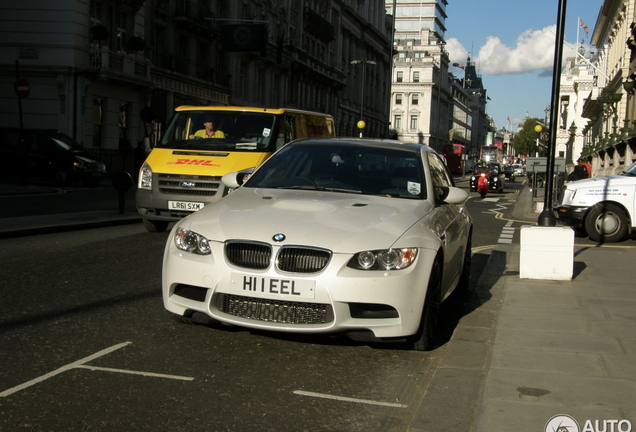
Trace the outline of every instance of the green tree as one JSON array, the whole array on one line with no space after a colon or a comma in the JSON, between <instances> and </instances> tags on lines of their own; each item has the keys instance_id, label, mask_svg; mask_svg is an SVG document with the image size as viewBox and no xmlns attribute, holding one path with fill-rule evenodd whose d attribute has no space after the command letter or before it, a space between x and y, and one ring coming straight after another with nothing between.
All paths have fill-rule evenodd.
<instances>
[{"instance_id":1,"label":"green tree","mask_svg":"<svg viewBox=\"0 0 636 432\"><path fill-rule=\"evenodd\" d=\"M535 130L535 126L539 124L543 125L543 121L538 118L527 118L519 130L514 136L512 144L517 153L529 156L534 156L536 151L537 151L536 146L538 133ZM544 131L548 131L545 128L544 126Z\"/></svg>"}]
</instances>

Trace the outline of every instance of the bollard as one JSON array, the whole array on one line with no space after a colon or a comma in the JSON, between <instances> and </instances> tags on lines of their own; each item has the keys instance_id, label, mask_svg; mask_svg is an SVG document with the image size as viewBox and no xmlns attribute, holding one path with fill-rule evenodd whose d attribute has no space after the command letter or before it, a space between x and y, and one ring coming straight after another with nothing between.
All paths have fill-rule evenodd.
<instances>
[{"instance_id":1,"label":"bollard","mask_svg":"<svg viewBox=\"0 0 636 432\"><path fill-rule=\"evenodd\" d=\"M112 184L114 188L118 193L119 197L119 213L124 213L125 203L125 193L131 188L133 183L131 175L127 172L118 172L112 176Z\"/></svg>"}]
</instances>

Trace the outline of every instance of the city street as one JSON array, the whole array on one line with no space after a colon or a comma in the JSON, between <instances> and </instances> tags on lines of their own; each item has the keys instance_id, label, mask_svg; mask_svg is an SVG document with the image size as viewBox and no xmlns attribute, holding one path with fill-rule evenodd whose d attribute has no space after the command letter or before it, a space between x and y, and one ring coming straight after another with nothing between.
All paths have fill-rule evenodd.
<instances>
[{"instance_id":1,"label":"city street","mask_svg":"<svg viewBox=\"0 0 636 432\"><path fill-rule=\"evenodd\" d=\"M282 429L332 431L415 431L422 422L437 424L456 423L460 429L473 422L478 412L473 393L483 387L483 374L469 372L480 357L456 349L468 341L465 327L454 345L449 345L460 321L476 322L493 311L496 293L487 291L501 274L482 275L493 251L506 251L519 240L519 227L530 222L511 217L524 182L509 183L503 194L493 193L482 199L474 192L467 203L476 223L473 241L472 293L469 302L451 296L444 305L439 347L429 352L403 351L391 345L366 345L335 336L301 336L254 332L230 327L208 327L175 323L163 309L160 290L162 252L169 233L148 233L140 223L3 239L0 251L0 283L4 288L0 319L0 430L31 430L276 431ZM34 209L38 200L48 200L47 210L68 208L68 197L97 197L110 191L106 188L91 190L69 188L60 194L1 197L2 205L18 200ZM463 379L440 393L439 380L450 372ZM456 411L455 398L465 401L463 410ZM592 244L588 239L577 239L577 243ZM108 198L98 205L108 205Z\"/></svg>"},{"instance_id":2,"label":"city street","mask_svg":"<svg viewBox=\"0 0 636 432\"><path fill-rule=\"evenodd\" d=\"M261 334L233 328L215 328L178 324L162 309L160 286L162 253L168 234L147 233L141 223L129 225L5 239L0 253L2 286L12 288L4 292L0 322L0 358L1 430L62 430L279 430L282 424L293 430L320 430L365 431L406 430L460 316L450 310L458 300L450 298L442 328L442 346L431 352L400 351L391 345L371 346L336 337ZM69 198L84 199L89 196L104 207L109 188L90 190L78 188L42 196L2 197L3 202L20 201L5 208L42 208L37 201L48 202L42 211L70 208ZM478 223L474 246L478 248L496 242L504 222L493 217L504 196L470 200ZM488 258L489 247L474 255L474 280ZM515 197L512 186L504 197Z\"/></svg>"}]
</instances>

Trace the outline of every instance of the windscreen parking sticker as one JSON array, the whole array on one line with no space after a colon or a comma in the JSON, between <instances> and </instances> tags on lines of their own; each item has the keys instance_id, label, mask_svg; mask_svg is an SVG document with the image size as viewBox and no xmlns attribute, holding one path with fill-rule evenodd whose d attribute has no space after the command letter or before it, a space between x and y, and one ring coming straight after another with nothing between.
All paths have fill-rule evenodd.
<instances>
[{"instance_id":1,"label":"windscreen parking sticker","mask_svg":"<svg viewBox=\"0 0 636 432\"><path fill-rule=\"evenodd\" d=\"M421 184L419 183L407 181L407 189L410 194L415 195L419 195L421 191Z\"/></svg>"}]
</instances>

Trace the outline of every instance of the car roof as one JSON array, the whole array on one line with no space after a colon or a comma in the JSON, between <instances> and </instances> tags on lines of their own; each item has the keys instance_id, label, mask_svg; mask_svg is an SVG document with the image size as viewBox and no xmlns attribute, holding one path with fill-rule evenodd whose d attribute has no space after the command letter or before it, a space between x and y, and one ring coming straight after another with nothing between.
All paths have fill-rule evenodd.
<instances>
[{"instance_id":1,"label":"car roof","mask_svg":"<svg viewBox=\"0 0 636 432\"><path fill-rule=\"evenodd\" d=\"M396 140L373 138L352 138L323 137L319 138L305 138L292 141L287 145L301 145L328 144L345 146L350 147L368 147L401 150L417 153L424 151L434 152L435 150L428 146L423 144L405 142Z\"/></svg>"}]
</instances>

